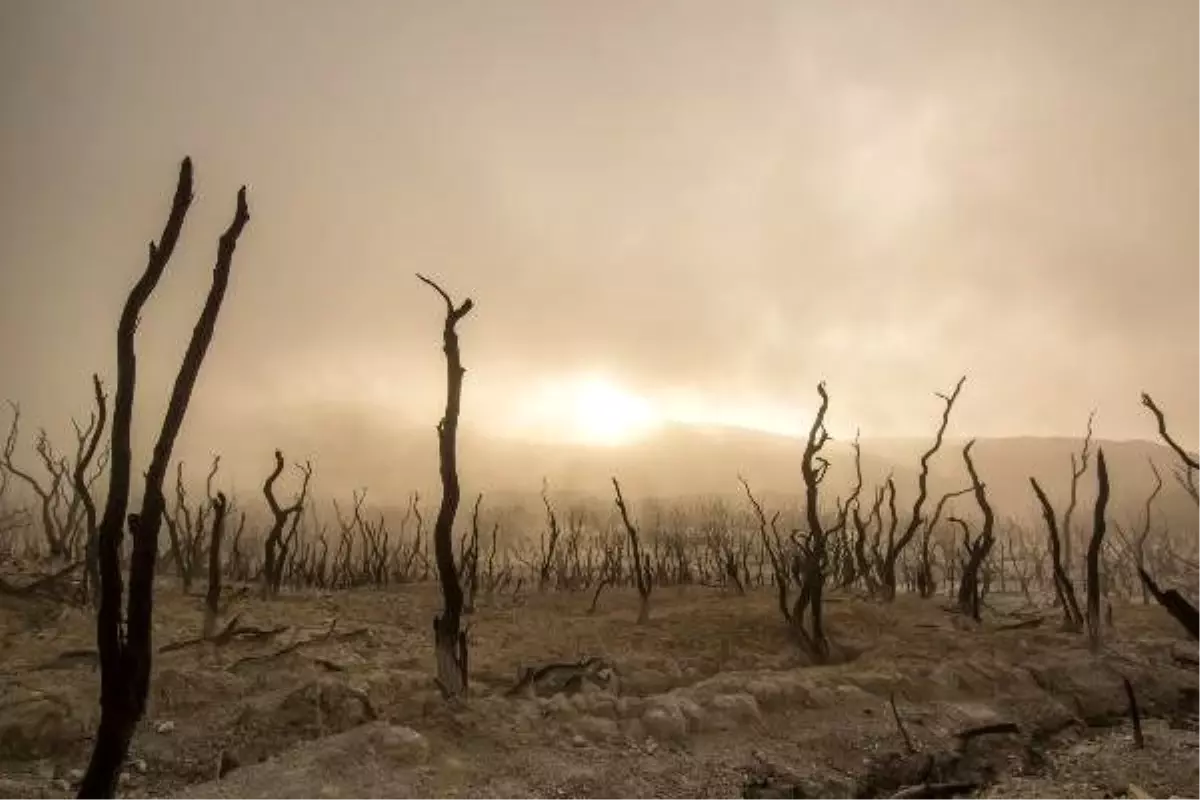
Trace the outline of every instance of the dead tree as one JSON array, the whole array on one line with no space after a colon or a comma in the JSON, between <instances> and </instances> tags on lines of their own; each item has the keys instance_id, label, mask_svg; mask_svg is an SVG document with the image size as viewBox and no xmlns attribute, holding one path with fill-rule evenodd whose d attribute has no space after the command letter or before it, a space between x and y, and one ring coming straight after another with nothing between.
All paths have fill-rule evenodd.
<instances>
[{"instance_id":1,"label":"dead tree","mask_svg":"<svg viewBox=\"0 0 1200 800\"><path fill-rule=\"evenodd\" d=\"M1195 607L1175 589L1162 590L1145 570L1139 569L1139 576L1143 584L1158 603L1164 607L1173 618L1183 626L1193 640L1200 638L1200 615Z\"/></svg>"},{"instance_id":2,"label":"dead tree","mask_svg":"<svg viewBox=\"0 0 1200 800\"><path fill-rule=\"evenodd\" d=\"M1072 519L1077 503L1079 481L1086 471L1090 457L1093 432L1094 412L1089 413L1086 432L1078 457L1072 452L1071 457L1071 478L1068 503L1062 519L1063 558L1065 574L1069 580L1074 572L1074 564L1072 554L1074 536L1072 526Z\"/></svg>"},{"instance_id":3,"label":"dead tree","mask_svg":"<svg viewBox=\"0 0 1200 800\"><path fill-rule=\"evenodd\" d=\"M86 474L89 465L94 457L100 440L103 435L107 419L107 399L98 375L93 374L93 385L95 401L97 406L95 424L91 426L90 439L82 457L77 460L73 475L74 490L84 506L86 530L85 551L85 577L83 591L93 605L98 606L100 598L99 589L98 540L98 520L96 506L91 494L90 484Z\"/></svg>"},{"instance_id":4,"label":"dead tree","mask_svg":"<svg viewBox=\"0 0 1200 800\"><path fill-rule=\"evenodd\" d=\"M1087 623L1090 643L1093 648L1098 648L1100 644L1102 625L1100 601L1100 555L1106 528L1106 512L1110 489L1107 468L1103 448L1097 450L1097 469L1098 491L1094 509L1093 530L1087 553Z\"/></svg>"},{"instance_id":5,"label":"dead tree","mask_svg":"<svg viewBox=\"0 0 1200 800\"><path fill-rule=\"evenodd\" d=\"M1154 581L1147 571L1139 566L1138 572L1142 583L1160 605L1187 630L1192 639L1196 639L1200 628L1200 611L1176 590L1162 590ZM1158 427L1159 434L1177 455L1182 463L1182 473L1176 472L1177 479L1195 501L1200 502L1200 496L1197 492L1196 481L1197 470L1200 466L1196 458L1183 449L1169 434L1164 414L1148 394L1142 393L1142 402L1155 416Z\"/></svg>"},{"instance_id":6,"label":"dead tree","mask_svg":"<svg viewBox=\"0 0 1200 800\"><path fill-rule=\"evenodd\" d=\"M183 160L171 212L158 244L150 243L147 268L128 296L117 328L117 375L111 431L111 455L108 494L98 531L98 553L101 597L97 617L97 637L101 671L100 720L89 765L80 785L79 797L113 797L135 727L144 713L151 674L153 585L159 533L165 506L162 487L172 451L215 327L227 285L234 249L249 216L245 200L245 186L238 192L235 217L220 239L211 287L178 372L146 476L141 511L127 519L133 540L128 599L124 623L121 608L123 594L120 548L128 508L132 466L131 433L136 371L135 334L142 309L157 285L174 251L192 196L192 167L190 159Z\"/></svg>"},{"instance_id":7,"label":"dead tree","mask_svg":"<svg viewBox=\"0 0 1200 800\"><path fill-rule=\"evenodd\" d=\"M44 483L28 471L16 465L12 457L18 438L20 414L19 406L10 402L13 415L10 431L0 458L0 469L22 480L38 498L41 506L41 525L51 558L73 558L77 552L77 543L84 521L85 505L75 486L73 472L66 457L55 451L45 430L40 430L34 444L34 449L46 474ZM97 417L93 412L88 428L83 428L73 419L77 442L75 465L86 473L87 465L82 460L97 426ZM105 466L106 452L102 452L97 462L98 469L90 478L84 478L84 486L90 488Z\"/></svg>"},{"instance_id":8,"label":"dead tree","mask_svg":"<svg viewBox=\"0 0 1200 800\"><path fill-rule=\"evenodd\" d=\"M830 438L823 422L828 409L829 398L823 381L816 386L821 401L808 435L801 463L801 473L805 489L805 517L809 533L801 545L794 575L798 585L797 597L792 611L791 622L793 630L806 650L819 661L825 660L829 653L829 642L824 630L823 609L823 591L826 575L827 538L829 534L820 518L819 489L830 463L818 454ZM844 528L846 512L843 508L839 526ZM810 620L809 627L805 629L806 612Z\"/></svg>"},{"instance_id":9,"label":"dead tree","mask_svg":"<svg viewBox=\"0 0 1200 800\"><path fill-rule=\"evenodd\" d=\"M298 521L303 509L312 472L311 463L295 466L302 473L302 488L295 502L286 508L280 506L274 494L274 484L282 472L284 464L283 453L278 449L274 451L275 465L263 485L263 492L273 517L272 526L268 532L264 546L263 583L262 591L264 597L275 597L281 588L288 549ZM288 540L284 539L283 532L289 521L293 521Z\"/></svg>"},{"instance_id":10,"label":"dead tree","mask_svg":"<svg viewBox=\"0 0 1200 800\"><path fill-rule=\"evenodd\" d=\"M931 545L932 536L940 521L946 505L950 500L974 491L972 486L961 490L945 493L939 500L935 507L933 515L923 525L921 547L916 583L918 592L921 597L927 599L935 594L937 588L933 573L934 561Z\"/></svg>"},{"instance_id":11,"label":"dead tree","mask_svg":"<svg viewBox=\"0 0 1200 800\"><path fill-rule=\"evenodd\" d=\"M183 474L184 465L181 460L177 465L176 476L175 503L172 511L164 516L172 557L175 562L184 594L190 594L193 579L200 566L204 544L207 518L212 502L198 504L194 515L189 505ZM211 486L211 480L219 465L219 457L215 457L206 486Z\"/></svg>"},{"instance_id":12,"label":"dead tree","mask_svg":"<svg viewBox=\"0 0 1200 800\"><path fill-rule=\"evenodd\" d=\"M1149 465L1155 479L1154 487L1146 500L1142 527L1135 535L1133 545L1133 553L1136 567L1140 571L1144 571L1145 565L1145 546L1152 528L1152 520L1153 504L1163 487L1162 477L1156 465L1150 460ZM1142 596L1143 604L1148 604L1149 600L1148 588L1143 582L1142 587Z\"/></svg>"},{"instance_id":13,"label":"dead tree","mask_svg":"<svg viewBox=\"0 0 1200 800\"><path fill-rule=\"evenodd\" d=\"M483 495L479 493L473 506L471 518L471 525L469 537L465 535L460 545L459 581L467 586L464 613L469 614L474 613L479 583L479 513ZM493 535L493 544L496 539Z\"/></svg>"},{"instance_id":14,"label":"dead tree","mask_svg":"<svg viewBox=\"0 0 1200 800\"><path fill-rule=\"evenodd\" d=\"M862 517L861 488L863 483L861 464L861 449L857 430L852 446L854 451L856 482L857 489L850 519L854 527L854 538L852 546L856 577L861 579L868 594L874 596L880 591L876 575L880 567L880 560L876 557L868 559L867 530L872 521L879 519L880 509L884 499L883 491L878 488L875 492L875 498L872 508L866 518ZM875 543L878 544L879 528L876 528ZM890 474L887 483L892 483Z\"/></svg>"},{"instance_id":15,"label":"dead tree","mask_svg":"<svg viewBox=\"0 0 1200 800\"><path fill-rule=\"evenodd\" d=\"M742 485L753 510L759 526L760 541L764 553L772 568L773 578L776 583L778 607L785 621L790 624L792 620L792 609L789 602L790 580L787 565L787 559L780 538L775 531L776 521L779 515L777 511L769 521L761 504L753 494L747 480L739 474L738 478ZM768 525L772 530L768 534Z\"/></svg>"},{"instance_id":16,"label":"dead tree","mask_svg":"<svg viewBox=\"0 0 1200 800\"><path fill-rule=\"evenodd\" d=\"M544 478L541 494L547 517L548 533L543 533L540 542L540 554L541 558L538 573L538 592L544 591L550 580L551 569L554 563L555 553L561 532L556 514L548 496L548 483Z\"/></svg>"},{"instance_id":17,"label":"dead tree","mask_svg":"<svg viewBox=\"0 0 1200 800\"><path fill-rule=\"evenodd\" d=\"M861 503L860 498L863 486L861 462L860 432L856 429L855 437L852 443L852 448L854 452L855 482L847 504L848 522L853 524L853 538L845 537L842 552L842 562L840 568L840 585L844 588L852 586L862 577L869 584L874 584L865 557L865 525L861 515Z\"/></svg>"},{"instance_id":18,"label":"dead tree","mask_svg":"<svg viewBox=\"0 0 1200 800\"><path fill-rule=\"evenodd\" d=\"M1200 502L1200 492L1197 485L1197 472L1200 468L1200 461L1176 442L1169 432L1164 414L1149 394L1143 392L1141 396L1142 403L1155 417L1159 434L1166 444L1175 452L1182 464L1182 469L1176 472L1177 479L1182 487L1187 491L1194 501Z\"/></svg>"},{"instance_id":19,"label":"dead tree","mask_svg":"<svg viewBox=\"0 0 1200 800\"><path fill-rule=\"evenodd\" d=\"M964 545L967 551L967 558L964 564L958 595L958 606L961 612L969 615L976 621L980 621L980 605L981 595L979 587L980 568L988 556L994 543L994 513L986 495L986 488L979 478L971 456L971 450L976 440L972 440L963 448L963 458L972 483L972 490L983 517L982 527L979 536L972 543L966 522L953 517L963 528Z\"/></svg>"},{"instance_id":20,"label":"dead tree","mask_svg":"<svg viewBox=\"0 0 1200 800\"><path fill-rule=\"evenodd\" d=\"M223 492L218 492L216 498L212 500L213 520L208 557L208 581L202 634L206 639L213 635L219 610L219 603L221 588L221 562L220 551L228 505L227 498Z\"/></svg>"},{"instance_id":21,"label":"dead tree","mask_svg":"<svg viewBox=\"0 0 1200 800\"><path fill-rule=\"evenodd\" d=\"M923 522L922 512L928 490L929 462L941 447L952 409L966 379L964 375L958 381L952 393L948 396L941 393L936 393L945 405L933 445L920 457L920 470L918 476L918 487L908 524L898 540L894 540L889 536L888 548L882 562L881 579L884 600L893 600L896 592L896 564L900 554L914 537Z\"/></svg>"},{"instance_id":22,"label":"dead tree","mask_svg":"<svg viewBox=\"0 0 1200 800\"><path fill-rule=\"evenodd\" d=\"M443 344L447 373L447 397L444 415L437 426L442 497L434 529L435 554L444 604L443 613L433 619L438 684L447 697L456 697L466 693L468 682L468 647L466 634L460 627L464 604L464 598L453 553L453 529L460 498L456 445L464 370L462 365L456 326L473 308L473 301L469 297L458 307L438 284L419 274L419 279L437 292L445 302L446 312L443 330Z\"/></svg>"},{"instance_id":23,"label":"dead tree","mask_svg":"<svg viewBox=\"0 0 1200 800\"><path fill-rule=\"evenodd\" d=\"M1064 566L1056 515L1052 505L1042 488L1034 477L1030 477L1030 482L1040 504L1048 533L1048 541L1056 598L1064 613L1064 629L1077 632L1083 626L1083 615L1079 606L1072 582Z\"/></svg>"},{"instance_id":24,"label":"dead tree","mask_svg":"<svg viewBox=\"0 0 1200 800\"><path fill-rule=\"evenodd\" d=\"M621 576L624 551L622 541L618 536L606 536L600 544L603 551L603 558L590 605L587 611L588 615L594 615L597 609L600 596L603 589L611 583L618 581Z\"/></svg>"},{"instance_id":25,"label":"dead tree","mask_svg":"<svg viewBox=\"0 0 1200 800\"><path fill-rule=\"evenodd\" d=\"M654 584L651 563L642 553L638 530L631 520L617 479L613 476L612 481L616 496L615 501L627 533L632 559L632 568L640 600L637 621L639 625L648 623L650 615L650 599Z\"/></svg>"},{"instance_id":26,"label":"dead tree","mask_svg":"<svg viewBox=\"0 0 1200 800\"><path fill-rule=\"evenodd\" d=\"M9 476L7 471L0 467L0 555L8 555L11 551L11 543L8 538L12 534L29 526L31 521L28 510L22 507L10 507L5 500L9 486Z\"/></svg>"}]
</instances>

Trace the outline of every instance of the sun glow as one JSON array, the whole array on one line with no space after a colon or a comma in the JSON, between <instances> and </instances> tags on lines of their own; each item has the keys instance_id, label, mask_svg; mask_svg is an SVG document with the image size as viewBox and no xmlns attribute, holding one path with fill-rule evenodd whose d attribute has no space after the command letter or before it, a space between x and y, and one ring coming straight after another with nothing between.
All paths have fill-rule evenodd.
<instances>
[{"instance_id":1,"label":"sun glow","mask_svg":"<svg viewBox=\"0 0 1200 800\"><path fill-rule=\"evenodd\" d=\"M545 383L535 389L522 403L516 422L521 431L552 440L566 440L595 445L616 445L628 443L643 437L660 425L663 420L650 401L624 389L611 379L601 374L590 373L562 380Z\"/></svg>"},{"instance_id":2,"label":"sun glow","mask_svg":"<svg viewBox=\"0 0 1200 800\"><path fill-rule=\"evenodd\" d=\"M807 420L804 411L743 401L716 403L710 398L678 393L651 398L622 387L616 380L601 373L591 372L544 382L521 397L512 419L517 432L547 441L567 441L592 445L615 446L638 441L669 424L730 427L788 436L801 436Z\"/></svg>"},{"instance_id":3,"label":"sun glow","mask_svg":"<svg viewBox=\"0 0 1200 800\"><path fill-rule=\"evenodd\" d=\"M649 402L642 398L627 392L602 377L593 376L582 381L574 388L573 409L575 427L584 438L595 442L615 444L638 438L653 429L661 421Z\"/></svg>"}]
</instances>

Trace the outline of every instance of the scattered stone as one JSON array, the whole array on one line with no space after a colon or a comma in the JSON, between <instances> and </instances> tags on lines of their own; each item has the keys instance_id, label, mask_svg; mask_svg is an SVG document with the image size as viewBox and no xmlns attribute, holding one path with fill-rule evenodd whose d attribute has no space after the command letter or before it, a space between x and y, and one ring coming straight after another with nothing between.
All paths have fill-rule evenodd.
<instances>
[{"instance_id":1,"label":"scattered stone","mask_svg":"<svg viewBox=\"0 0 1200 800\"><path fill-rule=\"evenodd\" d=\"M430 750L428 740L419 732L404 726L381 723L371 727L370 741L376 750L393 761L409 765L423 764L428 760Z\"/></svg>"},{"instance_id":2,"label":"scattered stone","mask_svg":"<svg viewBox=\"0 0 1200 800\"><path fill-rule=\"evenodd\" d=\"M642 725L647 733L656 739L669 741L683 739L687 732L687 721L677 706L658 706L648 710L643 714L641 719Z\"/></svg>"},{"instance_id":3,"label":"scattered stone","mask_svg":"<svg viewBox=\"0 0 1200 800\"><path fill-rule=\"evenodd\" d=\"M145 775L148 770L148 765L145 759L138 758L132 761L130 765L135 772L141 775Z\"/></svg>"},{"instance_id":4,"label":"scattered stone","mask_svg":"<svg viewBox=\"0 0 1200 800\"><path fill-rule=\"evenodd\" d=\"M175 729L175 725L174 721L161 721L154 727L157 734L167 734L172 733Z\"/></svg>"},{"instance_id":5,"label":"scattered stone","mask_svg":"<svg viewBox=\"0 0 1200 800\"><path fill-rule=\"evenodd\" d=\"M586 747L588 743L587 739L583 735L575 734L571 739L571 743L573 747L579 748Z\"/></svg>"},{"instance_id":6,"label":"scattered stone","mask_svg":"<svg viewBox=\"0 0 1200 800\"><path fill-rule=\"evenodd\" d=\"M761 713L757 702L753 695L746 693L719 695L712 698L710 704L713 710L720 713L737 722L756 722L761 721Z\"/></svg>"},{"instance_id":7,"label":"scattered stone","mask_svg":"<svg viewBox=\"0 0 1200 800\"><path fill-rule=\"evenodd\" d=\"M84 776L84 770L78 768L74 768L68 771L68 779L73 785L77 785L81 783Z\"/></svg>"}]
</instances>

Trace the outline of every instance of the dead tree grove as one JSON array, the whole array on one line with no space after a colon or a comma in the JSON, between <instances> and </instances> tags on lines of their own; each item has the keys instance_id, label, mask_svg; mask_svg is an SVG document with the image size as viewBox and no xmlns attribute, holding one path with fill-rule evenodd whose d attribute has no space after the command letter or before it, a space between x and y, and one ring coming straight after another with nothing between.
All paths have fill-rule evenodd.
<instances>
[{"instance_id":1,"label":"dead tree grove","mask_svg":"<svg viewBox=\"0 0 1200 800\"><path fill-rule=\"evenodd\" d=\"M151 674L153 586L159 534L165 509L162 486L176 440L215 327L228 282L233 255L240 235L249 219L244 186L238 191L235 218L220 238L211 286L180 366L145 477L141 513L127 515L132 469L131 434L136 372L135 335L142 310L157 285L175 249L192 197L192 164L190 158L183 159L171 210L158 244L150 243L147 266L127 298L117 329L117 376L111 428L111 455L108 494L98 530L100 597L97 619L97 635L101 674L100 719L92 754L80 786L79 797L113 797L135 727L144 713ZM133 540L126 611L122 622L123 589L120 550L127 520Z\"/></svg>"},{"instance_id":2,"label":"dead tree grove","mask_svg":"<svg viewBox=\"0 0 1200 800\"><path fill-rule=\"evenodd\" d=\"M470 297L457 307L446 291L430 279L418 274L418 278L437 292L445 302L446 312L443 329L443 351L446 359L447 389L445 412L437 427L442 497L434 528L435 555L444 604L443 612L433 620L438 685L448 698L458 697L466 693L468 682L468 646L466 632L460 629L464 603L464 596L454 557L453 529L460 499L460 488L457 467L457 435L464 370L462 365L456 325L475 307Z\"/></svg>"}]
</instances>

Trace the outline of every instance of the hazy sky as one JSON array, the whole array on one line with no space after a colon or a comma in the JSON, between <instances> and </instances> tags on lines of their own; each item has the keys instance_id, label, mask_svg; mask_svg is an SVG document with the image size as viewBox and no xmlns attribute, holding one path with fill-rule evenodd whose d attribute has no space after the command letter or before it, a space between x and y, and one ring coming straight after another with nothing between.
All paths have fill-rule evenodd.
<instances>
[{"instance_id":1,"label":"hazy sky","mask_svg":"<svg viewBox=\"0 0 1200 800\"><path fill-rule=\"evenodd\" d=\"M0 2L0 394L20 401L31 422L56 426L87 409L89 372L114 373L114 320L164 220L181 156L196 160L196 200L175 258L140 327L142 410L161 409L208 283L218 235L231 218L237 186L248 183L252 217L236 255L233 280L185 432L219 451L234 421L342 412L433 425L443 396L439 300L412 276L421 270L478 306L461 327L467 375L464 425L554 434L564 402L585 416L611 400L629 424L658 413L783 429L807 426L817 379L829 381L834 428L878 436L930 432L940 405L931 393L970 373L955 427L964 434L1077 434L1094 407L1102 436L1154 437L1137 393L1152 391L1186 443L1198 440L1197 7L1195 2L347 2Z\"/></svg>"}]
</instances>

